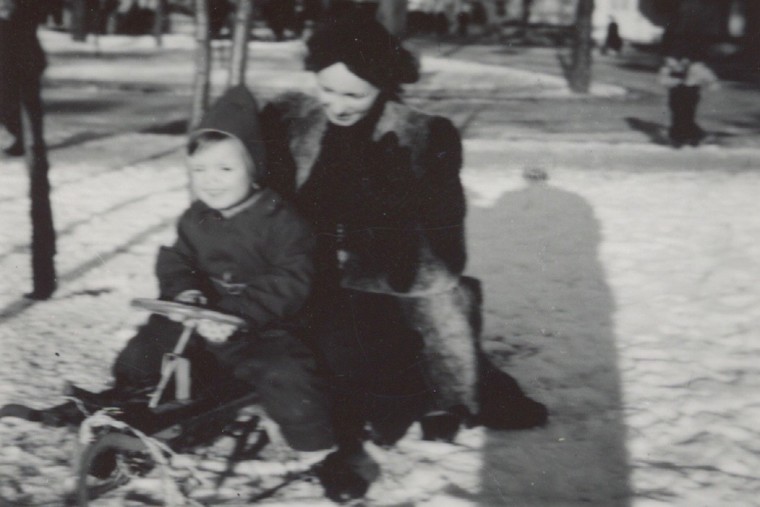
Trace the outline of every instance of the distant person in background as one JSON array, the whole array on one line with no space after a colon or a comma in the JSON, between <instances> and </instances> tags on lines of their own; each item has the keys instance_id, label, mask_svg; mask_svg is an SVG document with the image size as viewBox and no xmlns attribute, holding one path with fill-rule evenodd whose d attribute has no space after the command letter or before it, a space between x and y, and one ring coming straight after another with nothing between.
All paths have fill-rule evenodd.
<instances>
[{"instance_id":1,"label":"distant person in background","mask_svg":"<svg viewBox=\"0 0 760 507\"><path fill-rule=\"evenodd\" d=\"M682 41L665 59L659 73L660 82L668 88L668 103L671 114L671 123L668 133L672 145L677 148L686 144L697 147L705 137L705 131L696 123L696 115L701 96L701 89L705 87L712 89L718 88L718 79L702 60L702 53L697 46L690 44L686 41Z\"/></svg>"},{"instance_id":2,"label":"distant person in background","mask_svg":"<svg viewBox=\"0 0 760 507\"><path fill-rule=\"evenodd\" d=\"M11 145L3 148L5 155L13 157L24 155L24 142L22 124L22 109L26 110L29 116L34 119L31 124L41 129L43 112L41 100L41 90L40 79L46 64L44 52L37 37L37 25L43 20L46 13L41 3L34 0L0 0L0 122L14 139Z\"/></svg>"},{"instance_id":3,"label":"distant person in background","mask_svg":"<svg viewBox=\"0 0 760 507\"><path fill-rule=\"evenodd\" d=\"M601 53L605 56L609 50L613 50L616 54L620 54L623 45L623 41L619 32L619 27L614 18L610 18L610 21L607 27L607 31L604 44L601 49Z\"/></svg>"}]
</instances>

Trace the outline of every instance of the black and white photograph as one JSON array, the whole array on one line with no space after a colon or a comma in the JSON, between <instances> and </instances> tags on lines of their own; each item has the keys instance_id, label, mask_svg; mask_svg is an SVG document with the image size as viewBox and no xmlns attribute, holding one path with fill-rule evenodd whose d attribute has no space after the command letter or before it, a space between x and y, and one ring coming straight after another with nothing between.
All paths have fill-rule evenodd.
<instances>
[{"instance_id":1,"label":"black and white photograph","mask_svg":"<svg viewBox=\"0 0 760 507\"><path fill-rule=\"evenodd\" d=\"M330 507L748 507L760 505L760 365L760 47L760 0L0 0L0 507Z\"/></svg>"}]
</instances>

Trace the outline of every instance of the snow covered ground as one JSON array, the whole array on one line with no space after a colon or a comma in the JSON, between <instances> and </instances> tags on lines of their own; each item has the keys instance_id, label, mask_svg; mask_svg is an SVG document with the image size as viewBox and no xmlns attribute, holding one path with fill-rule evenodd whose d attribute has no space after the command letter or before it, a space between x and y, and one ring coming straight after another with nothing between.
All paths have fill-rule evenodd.
<instances>
[{"instance_id":1,"label":"snow covered ground","mask_svg":"<svg viewBox=\"0 0 760 507\"><path fill-rule=\"evenodd\" d=\"M518 378L530 394L549 405L553 418L547 428L520 432L463 431L456 445L421 442L416 428L394 450L371 449L384 470L381 480L370 489L369 506L548 506L753 505L758 493L756 427L760 373L755 360L760 298L752 273L759 272L760 207L755 197L760 184L753 151L710 149L676 152L658 147L513 143L475 140L466 142L468 164L462 176L469 195L470 272L485 281L486 346L498 363ZM188 201L179 137L127 133L54 152L53 199L59 239L58 268L62 286L52 300L32 305L18 297L29 287L26 176L20 162L5 163L2 174L0 270L6 282L0 291L0 403L23 402L38 407L58 402L64 379L95 390L107 383L109 362L145 315L127 306L130 298L156 295L151 271L157 245L172 239L174 218ZM60 505L71 483L75 434L7 418L0 423L0 498L8 505ZM244 464L214 495L212 504L244 498L261 488L260 471ZM317 484L300 481L282 489L266 503L273 505L325 505ZM208 477L214 478L225 443L191 460ZM528 183L520 176L524 167L542 166L551 175L548 183ZM132 505L126 488L110 495L96 505ZM610 162L610 169L587 169L589 156L599 164ZM637 170L645 159L649 170Z\"/></svg>"},{"instance_id":2,"label":"snow covered ground","mask_svg":"<svg viewBox=\"0 0 760 507\"><path fill-rule=\"evenodd\" d=\"M568 142L559 135L540 141L503 137L511 118L506 114L501 123L470 121L463 178L468 194L469 272L482 280L485 288L485 346L497 363L518 378L528 393L549 406L552 420L546 428L519 432L464 431L455 445L421 442L416 428L393 450L370 448L384 471L370 491L368 505L441 507L496 506L616 507L758 505L760 375L755 358L760 317L760 292L755 281L760 268L759 150L753 148L729 149L712 146L678 151L641 143ZM180 137L119 132L112 136L63 146L51 152L54 215L59 239L57 261L60 288L51 300L33 304L19 297L30 288L27 177L21 161L0 160L0 404L18 402L40 407L59 402L64 379L94 390L106 385L110 361L146 315L129 307L130 298L155 296L152 268L158 245L173 240L173 222L188 200ZM71 487L75 434L7 418L0 422L0 505L60 506ZM245 505L242 499L277 481L263 473L301 466L275 445L266 463L245 463L215 492L194 488L192 495L208 504ZM49 80L84 80L124 82L124 57L56 66L56 58L83 51L65 38L44 33L43 41L55 62L48 71ZM473 67L429 63L431 91L457 95L457 86L470 86ZM315 483L300 481L281 489L266 505L327 505ZM189 83L189 63L169 59L135 59L153 69L143 75L155 83ZM511 93L532 89L531 76L487 67L479 75L494 94L501 94L498 82ZM230 442L222 441L188 460L206 480L215 478ZM153 54L151 39L110 39L101 43L100 51ZM291 62L296 43L267 44L268 70L274 62ZM145 505L125 488L113 493L95 505ZM291 84L300 69L288 63L266 83ZM548 171L548 183L527 183L521 172L534 167ZM166 51L186 51L187 39L165 39ZM66 140L54 118L48 135L57 141ZM155 480L137 486L161 492ZM445 100L435 110L448 114Z\"/></svg>"}]
</instances>

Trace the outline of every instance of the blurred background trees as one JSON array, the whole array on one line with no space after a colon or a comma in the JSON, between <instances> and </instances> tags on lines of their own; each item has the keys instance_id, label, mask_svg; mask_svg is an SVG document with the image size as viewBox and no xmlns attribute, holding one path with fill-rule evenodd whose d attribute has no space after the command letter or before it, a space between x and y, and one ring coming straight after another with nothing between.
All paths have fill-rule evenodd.
<instances>
[{"instance_id":1,"label":"blurred background trees","mask_svg":"<svg viewBox=\"0 0 760 507\"><path fill-rule=\"evenodd\" d=\"M587 91L592 77L593 49L602 45L608 26L614 21L624 42L623 50L635 46L656 47L669 37L688 37L699 39L717 58L731 58L754 64L760 63L760 0L251 0L242 12L238 0L203 0L203 7L195 0L50 0L59 7L49 25L70 31L76 40L85 40L88 34L153 34L160 45L164 33L196 33L195 21L207 22L210 38L235 38L231 72L238 72L244 63L241 41L243 22L247 23L246 37L280 40L303 37L313 26L350 11L358 15L373 15L393 33L402 36L433 36L466 42L465 37L479 37L478 42L512 45L557 47L566 51L566 74L571 88L580 93Z\"/></svg>"}]
</instances>

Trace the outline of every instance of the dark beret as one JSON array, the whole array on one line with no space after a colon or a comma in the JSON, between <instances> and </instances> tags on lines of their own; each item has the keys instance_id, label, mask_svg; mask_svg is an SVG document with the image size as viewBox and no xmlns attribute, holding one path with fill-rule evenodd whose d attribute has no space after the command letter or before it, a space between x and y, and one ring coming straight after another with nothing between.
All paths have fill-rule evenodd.
<instances>
[{"instance_id":1,"label":"dark beret","mask_svg":"<svg viewBox=\"0 0 760 507\"><path fill-rule=\"evenodd\" d=\"M373 19L356 19L346 18L325 26L316 31L307 42L308 53L305 60L306 69L317 72L336 63L343 63L354 74L384 91L397 92L402 84L413 83L419 79L419 67L416 58L402 46L400 40L388 32L380 23Z\"/></svg>"}]
</instances>

